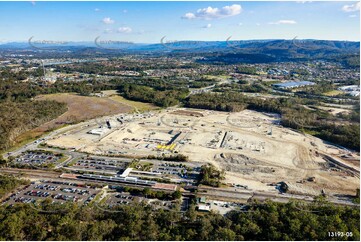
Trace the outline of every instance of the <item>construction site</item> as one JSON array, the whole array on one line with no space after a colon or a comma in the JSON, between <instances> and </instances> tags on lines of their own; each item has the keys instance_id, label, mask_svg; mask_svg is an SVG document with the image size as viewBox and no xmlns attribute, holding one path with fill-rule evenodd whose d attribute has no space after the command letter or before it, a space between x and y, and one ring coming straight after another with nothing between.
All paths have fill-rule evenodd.
<instances>
[{"instance_id":1,"label":"construction site","mask_svg":"<svg viewBox=\"0 0 361 242\"><path fill-rule=\"evenodd\" d=\"M359 165L355 161L359 160L359 154L327 143L320 139L280 126L280 115L247 110L232 113L180 108L170 108L165 110L144 113L122 114L95 119L82 123L62 133L57 133L47 140L47 146L69 149L94 155L102 155L144 159L150 157L154 159L182 155L188 158L188 162L210 163L226 171L225 183L245 190L256 191L278 192L274 187L280 182L286 182L289 192L296 194L318 195L322 193L337 194L354 194L359 185Z\"/></svg>"}]
</instances>

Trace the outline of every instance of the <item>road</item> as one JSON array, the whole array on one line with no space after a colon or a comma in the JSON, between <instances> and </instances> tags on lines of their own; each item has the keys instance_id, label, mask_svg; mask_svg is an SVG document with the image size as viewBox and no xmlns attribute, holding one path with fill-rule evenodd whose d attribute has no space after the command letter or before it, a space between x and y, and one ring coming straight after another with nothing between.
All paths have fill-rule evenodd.
<instances>
[{"instance_id":1,"label":"road","mask_svg":"<svg viewBox=\"0 0 361 242\"><path fill-rule=\"evenodd\" d=\"M182 191L183 195L189 195L204 196L210 198L208 199L221 200L234 201L246 203L250 201L251 199L255 199L262 202L268 199L277 202L286 203L290 201L291 199L303 202L311 202L314 200L313 197L306 195L282 194L271 192L258 192L247 190L237 189L236 191L231 188L228 189L222 188L200 187L197 193L192 193L188 191ZM61 173L57 172L38 170L24 169L8 168L4 168L0 170L0 173L8 174L21 175L28 178L39 179L43 178L59 180L64 180L69 181L69 179L64 179L59 177ZM141 188L145 188L149 186L131 184L127 184L118 182L113 182L99 181L84 179L77 179L75 180L70 180L71 182L78 181L89 183L102 184L106 185L113 184L123 185L125 186ZM353 203L349 200L342 200L332 197L328 197L327 201L337 205L352 206L359 207L359 205ZM156 190L161 190L159 189L153 189Z\"/></svg>"},{"instance_id":2,"label":"road","mask_svg":"<svg viewBox=\"0 0 361 242\"><path fill-rule=\"evenodd\" d=\"M252 198L262 201L269 199L279 202L287 202L292 199L309 202L313 200L313 198L307 195L280 194L273 192L261 192L238 189L234 192L234 188L230 189L210 188L200 188L196 196L207 196L216 199L216 198L232 200L247 201ZM93 120L61 128L44 136L36 141L25 145L17 150L16 150L10 154L7 154L3 157L7 158L10 156L16 156L28 150L32 150L39 149L38 145L62 133L71 131L75 129L79 129L88 128L88 124L95 124ZM0 173L23 174L31 178L45 178L60 179L59 177L60 173L49 171L5 168L0 171ZM63 150L44 147L40 149L61 153L69 157L64 161L56 166L57 169L61 168L73 161L86 155L86 154L77 152L73 150ZM333 197L328 199L329 201L336 204L347 205L352 205L351 201L341 200ZM109 184L109 182L96 181L84 179L79 179L83 181L95 183ZM151 162L158 163L161 161L155 160L148 160ZM119 158L122 160L131 160L124 158ZM101 157L105 159L110 157ZM118 158L110 158L113 159L120 159ZM184 192L188 194L190 192Z\"/></svg>"},{"instance_id":3,"label":"road","mask_svg":"<svg viewBox=\"0 0 361 242\"><path fill-rule=\"evenodd\" d=\"M255 199L262 202L268 199L277 202L287 203L291 200L295 200L305 202L311 202L314 200L312 196L306 195L301 195L282 193L284 194L269 192L257 192L248 190L244 190L238 189L236 190L216 188L210 188L199 188L198 196L205 196L214 199L224 199L232 201L239 201L246 202L252 200L250 199ZM342 200L332 197L328 197L326 200L334 204L340 205L353 206L359 206L358 204L354 204L349 200Z\"/></svg>"}]
</instances>

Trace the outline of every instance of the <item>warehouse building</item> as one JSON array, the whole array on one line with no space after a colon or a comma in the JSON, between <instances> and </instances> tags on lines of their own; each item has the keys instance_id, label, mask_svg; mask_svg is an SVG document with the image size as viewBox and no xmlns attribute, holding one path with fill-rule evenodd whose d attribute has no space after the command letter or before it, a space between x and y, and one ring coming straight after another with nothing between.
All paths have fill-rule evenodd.
<instances>
[{"instance_id":1,"label":"warehouse building","mask_svg":"<svg viewBox=\"0 0 361 242\"><path fill-rule=\"evenodd\" d=\"M271 85L274 87L280 89L290 89L300 87L307 86L311 86L316 84L314 82L304 81L300 81L298 82L290 82L278 83Z\"/></svg>"}]
</instances>

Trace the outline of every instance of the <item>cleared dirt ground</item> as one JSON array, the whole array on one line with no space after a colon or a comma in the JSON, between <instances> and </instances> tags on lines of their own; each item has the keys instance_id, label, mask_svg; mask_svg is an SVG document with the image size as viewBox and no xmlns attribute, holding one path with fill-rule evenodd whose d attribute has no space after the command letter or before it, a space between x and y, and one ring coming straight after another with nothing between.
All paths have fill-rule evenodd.
<instances>
[{"instance_id":1,"label":"cleared dirt ground","mask_svg":"<svg viewBox=\"0 0 361 242\"><path fill-rule=\"evenodd\" d=\"M183 154L189 157L190 161L211 163L220 168L226 170L226 183L233 183L248 187L248 189L256 191L272 191L276 192L274 184L284 180L289 185L292 192L302 194L319 195L322 189L333 194L355 194L356 188L360 188L360 180L355 174L339 167L335 167L333 163L325 159L325 155L331 156L341 162L345 163L340 156L350 152L331 145L315 137L297 132L279 125L280 117L274 114L263 113L247 110L241 112L233 113L187 109L168 109L144 114L128 114L122 117L116 116L110 118L111 129L103 127L104 133L100 135L91 135L89 131L99 129L99 123L94 122L86 128L56 137L47 143L55 146L67 148L75 148L80 151L96 154L102 154L123 155L137 157L170 155L176 153ZM354 153L353 157L359 158L358 154ZM356 165L351 168L359 170ZM100 122L105 123L104 119Z\"/></svg>"}]
</instances>

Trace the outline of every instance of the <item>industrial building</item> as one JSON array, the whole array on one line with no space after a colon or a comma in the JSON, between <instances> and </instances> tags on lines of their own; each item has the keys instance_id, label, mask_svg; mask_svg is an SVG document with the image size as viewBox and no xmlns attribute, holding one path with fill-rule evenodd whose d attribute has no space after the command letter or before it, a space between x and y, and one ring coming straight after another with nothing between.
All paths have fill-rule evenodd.
<instances>
[{"instance_id":1,"label":"industrial building","mask_svg":"<svg viewBox=\"0 0 361 242\"><path fill-rule=\"evenodd\" d=\"M290 89L300 87L307 86L311 86L316 84L314 82L304 81L300 81L298 82L288 82L272 84L273 87L281 89Z\"/></svg>"},{"instance_id":2,"label":"industrial building","mask_svg":"<svg viewBox=\"0 0 361 242\"><path fill-rule=\"evenodd\" d=\"M359 96L360 94L360 86L356 85L352 85L348 86L343 86L338 88L338 90L342 91L352 96Z\"/></svg>"}]
</instances>

